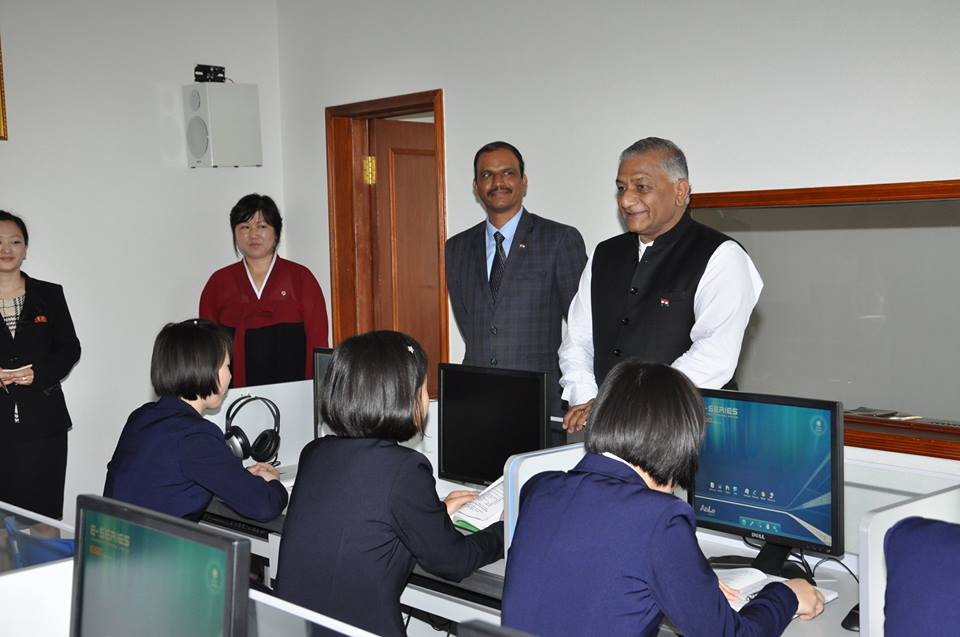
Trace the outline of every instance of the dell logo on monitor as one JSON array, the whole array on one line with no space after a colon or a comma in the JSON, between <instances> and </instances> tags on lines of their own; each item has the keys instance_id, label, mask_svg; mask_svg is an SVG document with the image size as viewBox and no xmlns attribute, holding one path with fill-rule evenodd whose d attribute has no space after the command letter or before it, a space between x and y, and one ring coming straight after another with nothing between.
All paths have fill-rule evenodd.
<instances>
[{"instance_id":1,"label":"dell logo on monitor","mask_svg":"<svg viewBox=\"0 0 960 637\"><path fill-rule=\"evenodd\" d=\"M757 539L765 540L765 534L751 531L750 536Z\"/></svg>"}]
</instances>

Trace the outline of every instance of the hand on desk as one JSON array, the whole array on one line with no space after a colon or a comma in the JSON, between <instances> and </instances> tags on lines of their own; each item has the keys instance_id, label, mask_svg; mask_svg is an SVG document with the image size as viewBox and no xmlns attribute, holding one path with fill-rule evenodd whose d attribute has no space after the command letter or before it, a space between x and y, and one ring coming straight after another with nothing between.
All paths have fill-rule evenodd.
<instances>
[{"instance_id":1,"label":"hand on desk","mask_svg":"<svg viewBox=\"0 0 960 637\"><path fill-rule=\"evenodd\" d=\"M261 477L268 482L279 479L279 472L277 468L267 463L259 462L248 467L247 470L254 475Z\"/></svg>"},{"instance_id":2,"label":"hand on desk","mask_svg":"<svg viewBox=\"0 0 960 637\"><path fill-rule=\"evenodd\" d=\"M470 490L456 490L449 493L444 499L444 503L446 507L448 515L452 515L463 506L476 498L480 493Z\"/></svg>"},{"instance_id":3,"label":"hand on desk","mask_svg":"<svg viewBox=\"0 0 960 637\"><path fill-rule=\"evenodd\" d=\"M586 425L592 409L593 398L589 402L572 405L564 416L563 423L563 429L569 433L576 433L583 429Z\"/></svg>"},{"instance_id":4,"label":"hand on desk","mask_svg":"<svg viewBox=\"0 0 960 637\"><path fill-rule=\"evenodd\" d=\"M804 579L795 578L787 580L784 582L795 594L798 600L798 607L796 613L801 620L808 620L813 618L823 612L824 606L824 598L821 592Z\"/></svg>"}]
</instances>

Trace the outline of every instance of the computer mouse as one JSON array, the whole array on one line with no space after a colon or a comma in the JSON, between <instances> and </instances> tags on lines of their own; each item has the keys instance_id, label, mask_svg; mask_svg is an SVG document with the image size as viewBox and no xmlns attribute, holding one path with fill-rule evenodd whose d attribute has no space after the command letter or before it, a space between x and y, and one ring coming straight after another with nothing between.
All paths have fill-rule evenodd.
<instances>
[{"instance_id":1,"label":"computer mouse","mask_svg":"<svg viewBox=\"0 0 960 637\"><path fill-rule=\"evenodd\" d=\"M855 604L843 619L841 622L841 627L847 630L859 632L859 604Z\"/></svg>"}]
</instances>

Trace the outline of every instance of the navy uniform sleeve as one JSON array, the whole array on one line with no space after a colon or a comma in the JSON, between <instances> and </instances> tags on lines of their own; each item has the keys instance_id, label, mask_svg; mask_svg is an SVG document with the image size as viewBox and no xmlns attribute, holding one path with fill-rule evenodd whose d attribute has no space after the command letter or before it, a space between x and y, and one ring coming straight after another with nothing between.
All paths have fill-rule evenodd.
<instances>
[{"instance_id":1,"label":"navy uniform sleeve","mask_svg":"<svg viewBox=\"0 0 960 637\"><path fill-rule=\"evenodd\" d=\"M447 514L445 506L436 493L436 485L429 462L421 454L412 454L398 471L391 489L390 506L400 539L424 569L445 579L459 581L480 567L501 558L503 554L503 522L498 522L479 532L465 536L458 531Z\"/></svg>"},{"instance_id":2,"label":"navy uniform sleeve","mask_svg":"<svg viewBox=\"0 0 960 637\"><path fill-rule=\"evenodd\" d=\"M780 583L768 585L738 613L731 608L719 588L718 579L710 568L697 543L693 522L689 514L674 511L664 514L662 527L653 535L649 554L652 558L650 587L660 608L681 633L688 637L727 637L780 635L789 623L797 607L796 597L788 587Z\"/></svg>"},{"instance_id":3,"label":"navy uniform sleeve","mask_svg":"<svg viewBox=\"0 0 960 637\"><path fill-rule=\"evenodd\" d=\"M187 435L179 443L179 457L181 468L184 474L223 500L229 507L242 516L261 521L267 521L276 518L287 504L288 496L286 490L278 480L267 482L246 470L239 459L232 455L224 443L222 437L205 432Z\"/></svg>"}]
</instances>

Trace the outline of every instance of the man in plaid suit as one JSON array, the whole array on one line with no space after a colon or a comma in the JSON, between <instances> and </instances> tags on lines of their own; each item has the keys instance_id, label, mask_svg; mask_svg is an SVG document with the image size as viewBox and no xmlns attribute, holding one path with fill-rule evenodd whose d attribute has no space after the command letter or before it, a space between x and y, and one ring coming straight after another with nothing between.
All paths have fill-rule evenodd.
<instances>
[{"instance_id":1,"label":"man in plaid suit","mask_svg":"<svg viewBox=\"0 0 960 637\"><path fill-rule=\"evenodd\" d=\"M484 146L475 154L473 190L486 211L486 220L450 238L446 244L446 277L455 318L466 345L464 364L547 372L547 408L551 415L561 415L558 351L561 340L561 328L586 261L585 243L577 229L543 218L524 209L522 203L527 187L523 158L515 146L498 140Z\"/></svg>"}]
</instances>

